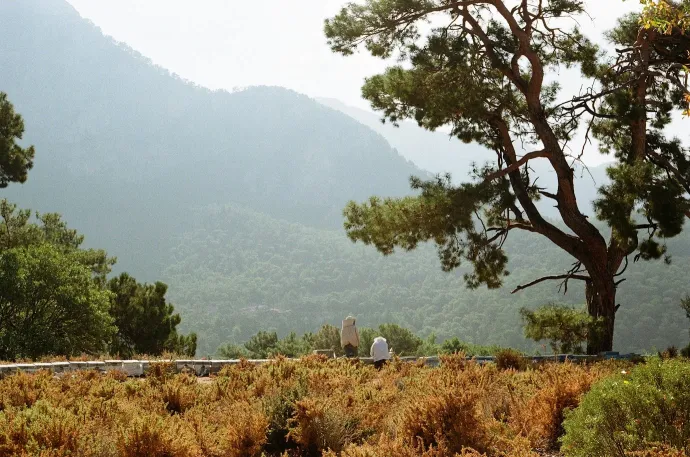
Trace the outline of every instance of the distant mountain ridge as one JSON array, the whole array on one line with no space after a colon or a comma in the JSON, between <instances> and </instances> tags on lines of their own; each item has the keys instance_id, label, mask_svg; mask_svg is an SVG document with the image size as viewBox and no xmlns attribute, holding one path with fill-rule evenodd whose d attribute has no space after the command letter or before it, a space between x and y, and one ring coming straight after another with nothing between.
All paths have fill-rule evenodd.
<instances>
[{"instance_id":1,"label":"distant mountain ridge","mask_svg":"<svg viewBox=\"0 0 690 457\"><path fill-rule=\"evenodd\" d=\"M65 213L66 218L89 235L88 241L119 253L121 265L151 279L164 265L140 254L153 244L158 252L167 250L163 238L184 226L186 210L194 206L233 201L282 218L323 227L341 228L341 211L349 199L361 200L372 194L409 194L408 177L424 173L395 152L381 136L346 116L293 91L274 87L251 88L239 93L214 92L188 84L123 45L107 39L63 0L25 0L0 3L0 85L26 120L26 139L37 146L36 165L26 185L11 188L6 194L26 206ZM100 212L121 213L120 207L129 208L121 218L105 220Z\"/></svg>"}]
</instances>

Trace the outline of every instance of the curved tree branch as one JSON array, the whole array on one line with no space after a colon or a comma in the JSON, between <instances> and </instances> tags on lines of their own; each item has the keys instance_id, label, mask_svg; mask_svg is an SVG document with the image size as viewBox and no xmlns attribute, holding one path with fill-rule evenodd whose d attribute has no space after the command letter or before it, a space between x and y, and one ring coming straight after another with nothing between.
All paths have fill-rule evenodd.
<instances>
[{"instance_id":1,"label":"curved tree branch","mask_svg":"<svg viewBox=\"0 0 690 457\"><path fill-rule=\"evenodd\" d=\"M536 151L525 154L524 156L504 169L499 170L489 175L485 179L485 181L491 181L506 175L518 169L525 164L530 160L538 158L549 158L549 153L544 150L539 150L541 151Z\"/></svg>"},{"instance_id":2,"label":"curved tree branch","mask_svg":"<svg viewBox=\"0 0 690 457\"><path fill-rule=\"evenodd\" d=\"M564 274L560 275L547 276L540 278L524 285L520 285L510 293L514 294L520 291L528 288L545 281L556 280L566 280L573 279L585 281L589 281L592 279L587 276L579 275Z\"/></svg>"}]
</instances>

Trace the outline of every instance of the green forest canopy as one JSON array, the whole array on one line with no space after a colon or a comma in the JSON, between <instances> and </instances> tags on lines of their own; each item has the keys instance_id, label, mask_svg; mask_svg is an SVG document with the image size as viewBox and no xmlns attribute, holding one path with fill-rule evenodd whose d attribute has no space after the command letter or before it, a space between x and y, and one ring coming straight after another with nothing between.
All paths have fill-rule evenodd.
<instances>
[{"instance_id":1,"label":"green forest canopy","mask_svg":"<svg viewBox=\"0 0 690 457\"><path fill-rule=\"evenodd\" d=\"M432 246L424 246L416 252L400 253L385 257L365 247L353 245L338 231L322 230L280 220L236 206L213 206L192 213L197 226L178 239L171 263L162 277L170 286L169 293L183 319L180 329L199 333L199 355L213 354L218 346L229 342L242 343L260 330L276 330L281 337L293 331L300 333L309 332L326 323L339 326L342 319L349 314L356 316L359 325L370 328L389 321L409 328L423 338L435 332L440 341L453 337L475 344L508 346L525 349L534 348L523 336L519 313L521 307L533 308L551 302L584 304L583 294L575 289L564 296L547 284L519 294L511 294L512 289L530 276L542 274L566 264L563 256L555 247L543 246L530 238L518 243L507 242L506 248L513 264L533 266L529 271L517 271L506 280L506 286L497 290L480 289L468 291L460 280L462 272L442 273ZM687 323L679 304L687 289L687 271L690 266L690 235L684 234L668 243L675 256L670 266L661 261L630 264L626 288L621 291L620 328L616 335L616 349L632 351L688 345Z\"/></svg>"}]
</instances>

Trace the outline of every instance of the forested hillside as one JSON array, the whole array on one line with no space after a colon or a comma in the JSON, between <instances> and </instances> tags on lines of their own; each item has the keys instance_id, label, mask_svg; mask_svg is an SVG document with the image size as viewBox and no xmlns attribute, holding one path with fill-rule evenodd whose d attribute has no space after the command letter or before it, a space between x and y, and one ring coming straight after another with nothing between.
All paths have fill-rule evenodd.
<instances>
[{"instance_id":1,"label":"forested hillside","mask_svg":"<svg viewBox=\"0 0 690 457\"><path fill-rule=\"evenodd\" d=\"M199 354L215 350L217 345L227 341L242 342L259 329L276 330L280 333L315 331L324 323L337 324L347 314L357 315L359 325L373 327L381 323L392 322L407 326L420 335L436 334L440 340L454 336L478 344L498 344L532 349L522 334L518 311L521 306L532 307L552 301L584 303L583 291L572 283L567 296L559 295L555 284L546 284L511 295L517 285L547 274L566 269L570 264L557 247L545 245L534 238L506 246L513 266L534 266L528 270L517 270L505 280L505 288L490 291L485 288L469 291L463 285L462 270L443 274L432 247L385 257L371 248L352 244L338 231L327 231L281 221L235 206L205 208L193 214L196 227L178 240L171 265L163 275L171 285L170 293L183 317L183 329L199 332ZM675 257L669 267L661 261L631 265L626 275L628 279L621 288L616 344L619 349L632 350L687 344L688 324L678 303L687 290L687 271L690 266L690 235L685 234L668 245Z\"/></svg>"},{"instance_id":2,"label":"forested hillside","mask_svg":"<svg viewBox=\"0 0 690 457\"><path fill-rule=\"evenodd\" d=\"M392 196L409 193L408 177L425 173L399 155L381 135L351 118L302 95L280 88L255 88L236 93L212 92L184 81L155 66L134 51L103 36L97 28L83 19L63 0L0 1L0 90L6 91L26 123L25 139L37 147L36 163L27 184L3 190L3 195L24 207L60 213L85 236L87 245L103 248L118 259L117 267L146 282L161 279L169 285L169 298L181 314L183 330L199 333L199 356L213 352L220 343L243 340L259 330L314 331L325 322L336 323L349 312L370 328L384 322L397 322L425 335L435 332L440 338L457 336L468 341L527 347L518 320L518 308L556 300L578 303L584 299L578 285L573 285L567 297L560 296L551 284L511 296L510 289L545 272L566 271L571 264L551 244L540 244L528 238L507 248L513 264L530 268L507 278L504 290L465 290L461 271L442 273L433 247L383 258L371 248L350 244L341 228L343 208L349 199L362 200L373 194ZM631 266L621 287L617 348L631 350L687 343L687 323L677 303L688 290L687 271L690 266L690 236L686 234L670 243L673 264L643 263ZM458 144L452 148L474 158L477 147Z\"/></svg>"}]
</instances>

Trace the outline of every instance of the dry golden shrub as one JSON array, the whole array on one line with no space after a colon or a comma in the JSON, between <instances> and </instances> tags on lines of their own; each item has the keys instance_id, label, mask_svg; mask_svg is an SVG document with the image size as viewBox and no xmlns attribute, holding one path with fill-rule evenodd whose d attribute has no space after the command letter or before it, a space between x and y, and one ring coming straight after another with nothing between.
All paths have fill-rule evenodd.
<instances>
[{"instance_id":1,"label":"dry golden shrub","mask_svg":"<svg viewBox=\"0 0 690 457\"><path fill-rule=\"evenodd\" d=\"M54 407L42 400L38 400L32 408L20 409L12 408L3 412L0 416L0 456L14 456L26 453L34 455L43 450L50 451L52 455L75 455L79 448L79 442L82 431L76 416L69 411L59 407Z\"/></svg>"},{"instance_id":2,"label":"dry golden shrub","mask_svg":"<svg viewBox=\"0 0 690 457\"><path fill-rule=\"evenodd\" d=\"M195 404L201 396L201 390L196 377L186 374L166 379L160 388L161 397L162 401L165 405L167 411L171 414L179 414L184 412Z\"/></svg>"},{"instance_id":3,"label":"dry golden shrub","mask_svg":"<svg viewBox=\"0 0 690 457\"><path fill-rule=\"evenodd\" d=\"M12 409L6 409L0 416L0 457L9 457L18 455L25 449L30 439L30 434L28 429L28 425L25 418L17 414L16 410Z\"/></svg>"},{"instance_id":4,"label":"dry golden shrub","mask_svg":"<svg viewBox=\"0 0 690 457\"><path fill-rule=\"evenodd\" d=\"M29 432L36 446L40 449L50 449L67 452L74 454L78 449L81 429L76 417L68 411L62 408L50 407L47 405L42 405L32 410L33 415L29 419Z\"/></svg>"},{"instance_id":5,"label":"dry golden shrub","mask_svg":"<svg viewBox=\"0 0 690 457\"><path fill-rule=\"evenodd\" d=\"M521 371L527 369L529 362L524 358L523 354L515 350L509 349L504 349L495 354L495 361L496 365L499 369L506 370L511 369Z\"/></svg>"},{"instance_id":6,"label":"dry golden shrub","mask_svg":"<svg viewBox=\"0 0 690 457\"><path fill-rule=\"evenodd\" d=\"M237 404L235 408L232 420L225 428L224 432L223 447L223 455L229 457L252 457L259 456L266 441L266 433L268 425L268 421L265 415L258 411L258 408L252 408L246 405Z\"/></svg>"},{"instance_id":7,"label":"dry golden shrub","mask_svg":"<svg viewBox=\"0 0 690 457\"><path fill-rule=\"evenodd\" d=\"M132 417L126 425L121 425L119 432L118 450L120 457L193 457L200 456L196 447L176 418L165 418L149 413L142 412Z\"/></svg>"},{"instance_id":8,"label":"dry golden shrub","mask_svg":"<svg viewBox=\"0 0 690 457\"><path fill-rule=\"evenodd\" d=\"M51 375L48 371L42 371L36 374L29 374L22 372L16 374L8 377L0 382L0 411L10 407L31 407L39 399L45 396L50 395Z\"/></svg>"},{"instance_id":9,"label":"dry golden shrub","mask_svg":"<svg viewBox=\"0 0 690 457\"><path fill-rule=\"evenodd\" d=\"M441 445L437 447L426 447L420 442L411 442L395 441L384 437L377 444L350 445L339 454L333 451L328 451L323 454L324 457L336 457L339 455L342 457L453 457L459 455L463 457L481 457L483 455L471 450L466 450L459 454L451 453L445 446Z\"/></svg>"},{"instance_id":10,"label":"dry golden shrub","mask_svg":"<svg viewBox=\"0 0 690 457\"><path fill-rule=\"evenodd\" d=\"M533 449L555 444L564 410L575 405L593 382L621 368L612 364L599 364L589 367L549 364L525 371L501 370L492 364L482 365L459 356L444 356L439 369L395 361L380 371L358 361L311 356L299 361L277 358L260 367L246 361L225 368L208 382L200 383L195 376L170 374L170 364L155 365L147 379L125 379L120 373L76 372L55 376L45 373L12 375L0 381L0 457L21 456L137 457L141 456L202 457L301 457L321 455L351 457L456 457L536 457ZM678 457L661 453L642 457Z\"/></svg>"},{"instance_id":11,"label":"dry golden shrub","mask_svg":"<svg viewBox=\"0 0 690 457\"><path fill-rule=\"evenodd\" d=\"M317 401L313 399L305 399L297 402L294 416L291 421L290 431L288 436L298 444L305 454L311 456L320 455L322 451L329 450L340 452L348 444L359 441L361 433L358 427L357 419L348 415L334 401Z\"/></svg>"},{"instance_id":12,"label":"dry golden shrub","mask_svg":"<svg viewBox=\"0 0 690 457\"><path fill-rule=\"evenodd\" d=\"M259 456L266 442L266 435L268 424L268 420L257 405L252 405L244 402L232 403L227 402L221 404L200 406L188 411L184 416L184 421L190 425L200 453L205 457L252 457Z\"/></svg>"},{"instance_id":13,"label":"dry golden shrub","mask_svg":"<svg viewBox=\"0 0 690 457\"><path fill-rule=\"evenodd\" d=\"M173 362L163 361L157 361L155 362L151 362L148 369L146 373L147 380L156 381L163 381L168 378L172 376L175 372L175 365Z\"/></svg>"},{"instance_id":14,"label":"dry golden shrub","mask_svg":"<svg viewBox=\"0 0 690 457\"><path fill-rule=\"evenodd\" d=\"M604 372L590 370L585 367L569 363L563 364L547 364L534 373L532 381L538 383L539 387L530 397L517 397L515 406L511 414L510 422L517 431L528 438L534 447L538 448L553 449L557 447L559 438L563 433L562 424L564 413L567 409L575 408L579 403L581 398L601 376Z\"/></svg>"},{"instance_id":15,"label":"dry golden shrub","mask_svg":"<svg viewBox=\"0 0 690 457\"><path fill-rule=\"evenodd\" d=\"M484 451L490 446L490 437L487 432L486 421L482 418L479 408L479 394L475 389L467 388L463 390L451 390L422 397L413 402L406 405L400 417L400 425L398 431L402 438L412 441L418 438L426 446L445 444L454 452L459 452L467 446L480 451Z\"/></svg>"},{"instance_id":16,"label":"dry golden shrub","mask_svg":"<svg viewBox=\"0 0 690 457\"><path fill-rule=\"evenodd\" d=\"M459 371L464 369L468 364L473 362L466 360L466 354L462 352L451 354L443 354L439 356L440 364L441 368L453 371Z\"/></svg>"}]
</instances>

